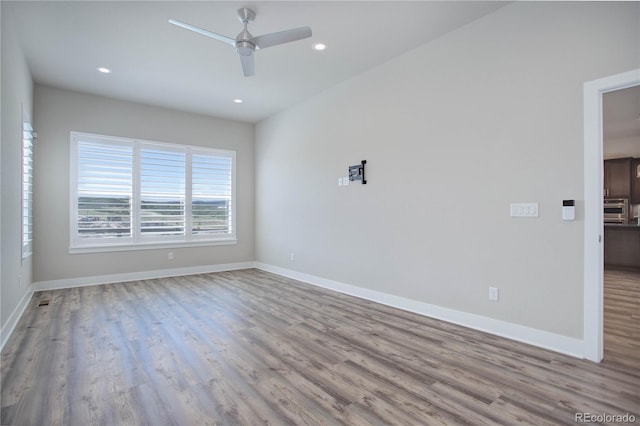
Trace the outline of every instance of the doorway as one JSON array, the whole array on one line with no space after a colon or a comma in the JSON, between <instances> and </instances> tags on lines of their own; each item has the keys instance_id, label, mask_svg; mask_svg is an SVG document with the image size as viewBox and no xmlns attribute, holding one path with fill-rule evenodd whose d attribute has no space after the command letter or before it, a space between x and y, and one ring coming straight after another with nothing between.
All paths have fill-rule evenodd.
<instances>
[{"instance_id":1,"label":"doorway","mask_svg":"<svg viewBox=\"0 0 640 426\"><path fill-rule=\"evenodd\" d=\"M623 73L584 83L584 163L585 217L584 282L584 358L600 363L604 356L603 333L603 305L604 258L602 238L604 234L603 213L603 121L602 100L605 93L640 85L640 68Z\"/></svg>"},{"instance_id":2,"label":"doorway","mask_svg":"<svg viewBox=\"0 0 640 426\"><path fill-rule=\"evenodd\" d=\"M603 349L604 361L640 369L640 322L637 318L640 314L640 228L638 224L638 215L640 208L640 85L603 93L602 98L603 126L604 186L604 241L603 320Z\"/></svg>"}]
</instances>

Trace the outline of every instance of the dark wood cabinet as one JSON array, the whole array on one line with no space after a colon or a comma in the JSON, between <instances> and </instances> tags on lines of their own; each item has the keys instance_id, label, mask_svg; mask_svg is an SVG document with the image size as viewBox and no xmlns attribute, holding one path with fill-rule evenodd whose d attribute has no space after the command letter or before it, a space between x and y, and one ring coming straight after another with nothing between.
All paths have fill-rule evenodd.
<instances>
[{"instance_id":1,"label":"dark wood cabinet","mask_svg":"<svg viewBox=\"0 0 640 426\"><path fill-rule=\"evenodd\" d=\"M636 204L640 203L640 158L636 158L632 160L631 173L631 203Z\"/></svg>"},{"instance_id":2,"label":"dark wood cabinet","mask_svg":"<svg viewBox=\"0 0 640 426\"><path fill-rule=\"evenodd\" d=\"M604 263L605 267L618 268L633 268L640 271L640 226L634 225L605 225L604 230Z\"/></svg>"},{"instance_id":3,"label":"dark wood cabinet","mask_svg":"<svg viewBox=\"0 0 640 426\"><path fill-rule=\"evenodd\" d=\"M631 192L631 172L632 158L622 158L618 159L604 160L604 194L605 198L630 198Z\"/></svg>"}]
</instances>

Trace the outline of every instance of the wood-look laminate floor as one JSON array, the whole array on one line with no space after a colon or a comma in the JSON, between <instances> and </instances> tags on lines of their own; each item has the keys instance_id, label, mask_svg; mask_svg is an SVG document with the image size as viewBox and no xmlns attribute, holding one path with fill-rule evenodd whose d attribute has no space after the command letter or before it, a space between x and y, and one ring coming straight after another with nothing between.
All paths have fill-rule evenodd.
<instances>
[{"instance_id":1,"label":"wood-look laminate floor","mask_svg":"<svg viewBox=\"0 0 640 426\"><path fill-rule=\"evenodd\" d=\"M630 413L640 422L640 371L614 363L596 364L318 288L255 269L42 292L35 295L2 353L1 423L24 425L221 425L250 424L335 425L525 424L540 425L574 424L576 411L612 415ZM36 307L41 300L49 300L48 306Z\"/></svg>"},{"instance_id":2,"label":"wood-look laminate floor","mask_svg":"<svg viewBox=\"0 0 640 426\"><path fill-rule=\"evenodd\" d=\"M608 361L624 364L640 371L640 272L606 269L604 275L604 359Z\"/></svg>"}]
</instances>

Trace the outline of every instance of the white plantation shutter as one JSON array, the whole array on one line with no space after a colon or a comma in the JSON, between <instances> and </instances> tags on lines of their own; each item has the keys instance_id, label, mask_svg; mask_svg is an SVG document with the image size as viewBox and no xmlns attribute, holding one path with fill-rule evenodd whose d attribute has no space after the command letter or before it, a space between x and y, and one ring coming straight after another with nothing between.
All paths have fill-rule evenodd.
<instances>
[{"instance_id":1,"label":"white plantation shutter","mask_svg":"<svg viewBox=\"0 0 640 426\"><path fill-rule=\"evenodd\" d=\"M232 213L234 207L232 203L233 175L233 158L229 155L209 153L194 150L192 157L192 202L191 206L192 216L192 235L229 234L232 230Z\"/></svg>"},{"instance_id":2,"label":"white plantation shutter","mask_svg":"<svg viewBox=\"0 0 640 426\"><path fill-rule=\"evenodd\" d=\"M76 238L81 239L98 239L130 238L132 234L131 220L132 214L133 154L133 148L131 143L116 141L96 141L89 139L82 139L77 142L77 209Z\"/></svg>"},{"instance_id":3,"label":"white plantation shutter","mask_svg":"<svg viewBox=\"0 0 640 426\"><path fill-rule=\"evenodd\" d=\"M140 211L141 233L145 236L154 235L158 236L179 235L185 235L185 150L175 150L163 148L148 144L143 144L140 149Z\"/></svg>"},{"instance_id":4,"label":"white plantation shutter","mask_svg":"<svg viewBox=\"0 0 640 426\"><path fill-rule=\"evenodd\" d=\"M191 245L235 243L234 219L235 215L235 152L171 144L151 142L72 132L71 147L71 186L73 200L71 207L71 251L87 249L98 251L112 247L135 246L155 246L160 243Z\"/></svg>"},{"instance_id":5,"label":"white plantation shutter","mask_svg":"<svg viewBox=\"0 0 640 426\"><path fill-rule=\"evenodd\" d=\"M23 160L22 169L22 254L23 258L30 255L32 252L33 228L33 144L34 134L33 129L30 123L24 121L23 126L23 149L22 156Z\"/></svg>"}]
</instances>

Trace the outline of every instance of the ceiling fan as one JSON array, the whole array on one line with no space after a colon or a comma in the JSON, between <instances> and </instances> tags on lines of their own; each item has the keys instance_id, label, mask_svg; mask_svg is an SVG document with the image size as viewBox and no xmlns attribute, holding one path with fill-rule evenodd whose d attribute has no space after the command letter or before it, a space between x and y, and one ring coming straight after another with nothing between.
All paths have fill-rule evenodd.
<instances>
[{"instance_id":1,"label":"ceiling fan","mask_svg":"<svg viewBox=\"0 0 640 426\"><path fill-rule=\"evenodd\" d=\"M248 8L240 8L237 12L238 18L244 25L244 29L239 33L235 39L200 28L174 19L170 19L169 23L217 40L235 47L239 55L245 78L246 77L255 75L254 59L253 57L254 51L310 37L312 36L311 28L307 26L263 35L255 37L249 33L247 26L254 21L256 14L254 11Z\"/></svg>"}]
</instances>

